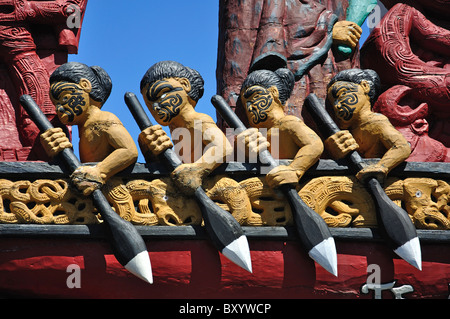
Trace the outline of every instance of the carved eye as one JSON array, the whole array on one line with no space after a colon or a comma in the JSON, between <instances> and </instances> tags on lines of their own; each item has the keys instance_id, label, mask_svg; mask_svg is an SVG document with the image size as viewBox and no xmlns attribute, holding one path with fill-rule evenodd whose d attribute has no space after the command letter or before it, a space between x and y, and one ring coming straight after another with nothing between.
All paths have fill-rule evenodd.
<instances>
[{"instance_id":1,"label":"carved eye","mask_svg":"<svg viewBox=\"0 0 450 319\"><path fill-rule=\"evenodd\" d=\"M160 98L163 99L168 95L165 93L163 95L162 94Z\"/></svg>"},{"instance_id":2,"label":"carved eye","mask_svg":"<svg viewBox=\"0 0 450 319\"><path fill-rule=\"evenodd\" d=\"M164 195L163 198L164 201L166 201L170 198L166 195Z\"/></svg>"},{"instance_id":3,"label":"carved eye","mask_svg":"<svg viewBox=\"0 0 450 319\"><path fill-rule=\"evenodd\" d=\"M419 190L417 190L415 194L416 197L419 198L422 196L422 192Z\"/></svg>"}]
</instances>

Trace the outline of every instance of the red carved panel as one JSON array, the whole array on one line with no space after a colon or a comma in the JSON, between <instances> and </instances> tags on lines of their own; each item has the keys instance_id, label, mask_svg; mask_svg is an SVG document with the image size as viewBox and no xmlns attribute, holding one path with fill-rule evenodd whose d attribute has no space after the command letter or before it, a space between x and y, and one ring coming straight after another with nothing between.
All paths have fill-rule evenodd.
<instances>
[{"instance_id":1,"label":"red carved panel","mask_svg":"<svg viewBox=\"0 0 450 319\"><path fill-rule=\"evenodd\" d=\"M59 66L66 62L68 54L77 53L81 25L77 28L70 29L67 24L68 18L73 14L79 14L82 19L88 0L65 0L43 1L12 0L1 2L0 7L0 161L49 160L36 139L39 133L37 128L20 105L18 98L25 93L32 96L48 117L57 126L62 126L57 119L54 107L48 95L49 87L49 75ZM79 12L70 11L69 7L75 6L79 7Z\"/></svg>"},{"instance_id":2,"label":"red carved panel","mask_svg":"<svg viewBox=\"0 0 450 319\"><path fill-rule=\"evenodd\" d=\"M361 50L361 67L374 69L380 76L385 91L374 106L374 110L388 116L395 127L401 131L411 144L413 151L408 161L425 161L429 162L450 161L450 155L447 155L450 144L450 111L449 107L450 97L450 30L448 30L448 13L450 1L446 0L428 1L422 6L423 1L412 1L395 4L384 17L378 26L374 29ZM437 10L440 4L441 11Z\"/></svg>"}]
</instances>

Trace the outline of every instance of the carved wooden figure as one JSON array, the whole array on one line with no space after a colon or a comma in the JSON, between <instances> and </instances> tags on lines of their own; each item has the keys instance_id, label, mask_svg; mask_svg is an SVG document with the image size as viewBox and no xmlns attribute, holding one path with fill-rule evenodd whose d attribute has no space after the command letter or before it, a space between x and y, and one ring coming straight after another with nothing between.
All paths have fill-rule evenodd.
<instances>
[{"instance_id":1,"label":"carved wooden figure","mask_svg":"<svg viewBox=\"0 0 450 319\"><path fill-rule=\"evenodd\" d=\"M313 94L308 96L306 104L310 112L318 123L326 140L325 144L333 155L338 158L347 157L357 173L356 177L366 184L371 192L378 208L379 223L385 231L396 253L417 268L421 270L421 252L419 242L415 228L406 212L392 202L385 193L379 180L384 180L389 171L406 159L410 153L410 148L404 137L392 126L387 118L383 115L372 112L371 106L378 96L379 84L378 75L372 70L350 69L339 73L331 80L328 86L328 100L332 106L338 123L338 127L320 104L318 98ZM364 167L360 156L368 158L381 158L377 163Z\"/></svg>"},{"instance_id":2,"label":"carved wooden figure","mask_svg":"<svg viewBox=\"0 0 450 319\"><path fill-rule=\"evenodd\" d=\"M92 196L93 203L102 217L108 239L112 247L112 251L119 262L129 271L140 278L149 283L153 283L153 276L150 261L145 242L131 223L121 218L111 207L103 193L97 186L92 189ZM20 99L21 104L30 116L41 132L45 132L52 131L54 128L31 96L27 95L23 95ZM81 163L70 148L62 146L56 156L72 173L82 167ZM71 98L76 95L72 90L72 95L64 95L68 99L64 102L70 102ZM57 139L64 142L64 137L58 137ZM60 131L54 134L59 135Z\"/></svg>"},{"instance_id":3,"label":"carved wooden figure","mask_svg":"<svg viewBox=\"0 0 450 319\"><path fill-rule=\"evenodd\" d=\"M269 150L274 158L294 160L288 166L279 165L267 174L266 179L270 187L277 187L283 184L298 184L299 180L308 169L318 161L323 151L323 144L319 136L300 119L292 115L284 115L284 105L291 94L294 84L294 76L289 69L279 69L274 72L267 70L260 70L252 72L243 83L240 96L241 101L245 108L250 126L259 129L267 129L267 139L269 143ZM238 145L244 142L247 148L257 149L266 146L254 135L259 131L250 129L238 135ZM258 140L260 144L252 147Z\"/></svg>"},{"instance_id":4,"label":"carved wooden figure","mask_svg":"<svg viewBox=\"0 0 450 319\"><path fill-rule=\"evenodd\" d=\"M109 76L100 66L89 67L83 64L75 62L69 62L58 68L50 77L51 86L50 91L51 98L56 107L56 111L61 122L67 125L78 125L80 138L79 147L81 163L97 163L93 165L84 165L78 168L72 175L72 180L79 190L88 195L105 184L108 179L132 164L137 160L138 153L137 148L132 138L121 122L114 114L101 110L101 108L111 93L112 84ZM42 144L49 156L53 156L65 148L71 147L69 140L59 127L45 132L41 135Z\"/></svg>"},{"instance_id":5,"label":"carved wooden figure","mask_svg":"<svg viewBox=\"0 0 450 319\"><path fill-rule=\"evenodd\" d=\"M225 161L226 157L232 153L232 146L210 116L195 111L195 106L204 93L203 79L197 71L182 65L174 61L162 61L152 66L144 76L141 82L141 91L148 108L158 124L169 127L172 137L178 136L180 140L175 146L184 163L175 169L172 174L181 191L187 194L192 195L207 175ZM145 156L153 155L157 156L166 148L170 146L170 142L162 129L151 127L140 133L139 142Z\"/></svg>"},{"instance_id":6,"label":"carved wooden figure","mask_svg":"<svg viewBox=\"0 0 450 319\"><path fill-rule=\"evenodd\" d=\"M326 223L317 213L304 203L297 192L295 184L290 182L279 185L279 189L286 197L291 209L296 228L302 243L311 258L331 273L337 276L337 254L334 239L331 234ZM232 128L245 131L246 127L226 102L219 94L212 97L211 101L225 121ZM275 170L279 165L274 159L267 149L261 149L257 148L256 152L258 153L259 161L267 165L271 171ZM270 105L265 103L261 103L264 105ZM260 92L262 97L265 95ZM263 118L268 116L264 114ZM294 176L298 176L296 172Z\"/></svg>"},{"instance_id":7,"label":"carved wooden figure","mask_svg":"<svg viewBox=\"0 0 450 319\"><path fill-rule=\"evenodd\" d=\"M64 64L54 71L50 78L50 97L55 107L59 120L66 125L77 125L79 129L79 150L82 163L95 163L95 165L81 165L76 157L67 152L72 146L62 128L40 127L38 121L34 119L39 128L43 131L40 137L41 142L45 150L50 157L57 156L64 159L71 169L71 182L85 195L92 195L96 206L110 230L114 250L119 261L126 268L147 282L153 282L150 262L144 242L131 223L120 218L118 214L113 211L100 189L114 175L134 163L138 155L137 148L132 138L120 121L113 113L100 110L109 97L112 87L112 82L105 70L97 66L89 67L84 64L76 62L70 62ZM28 107L29 114L33 108Z\"/></svg>"},{"instance_id":8,"label":"carved wooden figure","mask_svg":"<svg viewBox=\"0 0 450 319\"><path fill-rule=\"evenodd\" d=\"M380 84L378 75L372 70L351 69L342 71L331 80L328 86L328 100L332 107L338 124L342 131L331 136L325 140L325 147L335 159L343 158L350 152L357 149L363 158L380 158L379 163L366 167L358 172L357 176L361 181L371 176L376 176L380 179L384 179L393 168L407 159L410 154L410 146L402 134L391 125L387 117L372 111L372 106L379 94Z\"/></svg>"},{"instance_id":9,"label":"carved wooden figure","mask_svg":"<svg viewBox=\"0 0 450 319\"><path fill-rule=\"evenodd\" d=\"M130 93L125 95L126 102L138 123L142 131L139 137L139 142L147 161L151 161L151 155L161 157L172 170L171 177L182 193L194 196L201 209L206 228L214 244L227 258L248 271L252 271L250 254L247 239L236 219L230 214L215 204L206 194L202 187L203 179L224 162L228 155L232 153L231 145L223 133L216 125L210 116L196 112L194 108L203 94L203 79L198 72L175 61L162 61L152 66L146 73L141 82L141 92L151 113L158 123L169 127L173 136L180 134L182 138L182 153L183 163L171 148L171 144L164 131L158 126L153 126L146 115L136 97Z\"/></svg>"}]
</instances>

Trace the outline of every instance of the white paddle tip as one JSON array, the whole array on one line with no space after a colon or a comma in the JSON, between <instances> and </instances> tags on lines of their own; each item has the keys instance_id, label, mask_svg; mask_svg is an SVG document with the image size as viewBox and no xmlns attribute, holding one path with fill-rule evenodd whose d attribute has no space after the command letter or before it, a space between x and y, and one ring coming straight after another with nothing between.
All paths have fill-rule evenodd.
<instances>
[{"instance_id":1,"label":"white paddle tip","mask_svg":"<svg viewBox=\"0 0 450 319\"><path fill-rule=\"evenodd\" d=\"M143 280L151 284L153 283L152 269L151 266L149 255L147 251L143 251L137 255L125 265L125 268L133 274Z\"/></svg>"},{"instance_id":2,"label":"white paddle tip","mask_svg":"<svg viewBox=\"0 0 450 319\"><path fill-rule=\"evenodd\" d=\"M422 270L422 262L420 242L417 236L393 251L410 264L420 270Z\"/></svg>"},{"instance_id":3,"label":"white paddle tip","mask_svg":"<svg viewBox=\"0 0 450 319\"><path fill-rule=\"evenodd\" d=\"M222 250L222 254L234 263L239 266L251 273L252 273L252 268L250 252L248 242L246 237L247 236L243 235L229 244Z\"/></svg>"},{"instance_id":4,"label":"white paddle tip","mask_svg":"<svg viewBox=\"0 0 450 319\"><path fill-rule=\"evenodd\" d=\"M325 269L332 274L337 277L338 273L337 268L337 254L335 244L333 237L329 237L318 244L311 249L308 253L310 257Z\"/></svg>"}]
</instances>

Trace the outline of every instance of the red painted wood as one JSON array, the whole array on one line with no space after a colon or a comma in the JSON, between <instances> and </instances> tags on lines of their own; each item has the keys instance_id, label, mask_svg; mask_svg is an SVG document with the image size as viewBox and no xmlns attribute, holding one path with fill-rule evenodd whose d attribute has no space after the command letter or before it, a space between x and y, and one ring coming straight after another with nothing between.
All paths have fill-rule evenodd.
<instances>
[{"instance_id":1,"label":"red painted wood","mask_svg":"<svg viewBox=\"0 0 450 319\"><path fill-rule=\"evenodd\" d=\"M267 241L250 240L253 268L253 275L247 272L220 255L208 241L198 240L148 241L147 245L153 268L154 285L150 285L131 275L120 265L112 254L107 243L102 241L69 239L13 239L3 238L0 242L0 296L40 297L51 298L59 297L70 298L149 298L154 299L185 298L194 299L233 298L258 299L262 298L279 299L318 298L373 298L373 291L363 295L361 288L368 279L367 265L378 264L381 268L381 284L396 281L395 288L411 284L415 292L404 294L404 298L448 298L450 278L450 258L448 245L434 245L422 244L423 258L423 271L419 271L399 258L387 247L381 243L337 241L339 277L335 277L313 262L301 248L297 242ZM72 273L66 271L70 264L79 265L81 288L67 288L66 280ZM393 298L391 291L385 291L382 298Z\"/></svg>"},{"instance_id":2,"label":"red painted wood","mask_svg":"<svg viewBox=\"0 0 450 319\"><path fill-rule=\"evenodd\" d=\"M448 107L450 96L449 66L450 60L450 31L445 23L450 12L449 0L437 1L411 0L398 2L398 1L383 0L384 4L389 8L388 12L373 30L361 49L361 67L375 70L379 74L384 93L380 96L373 107L374 111L385 114L393 124L405 137L411 145L412 151L409 161L433 162L450 162L449 146L450 138L448 127L450 115Z\"/></svg>"},{"instance_id":3,"label":"red painted wood","mask_svg":"<svg viewBox=\"0 0 450 319\"><path fill-rule=\"evenodd\" d=\"M57 117L55 109L49 97L49 76L58 67L67 61L68 54L77 53L81 28L69 28L67 21L71 14L67 9L70 5L77 5L83 17L87 4L87 0L67 0L55 1L51 6L46 2L22 0L24 1L11 1L11 12L6 11L8 4L1 4L5 8L0 14L0 161L22 161L49 160L37 139L39 131L21 107L18 98L25 93L31 95L55 126L62 126Z\"/></svg>"}]
</instances>

